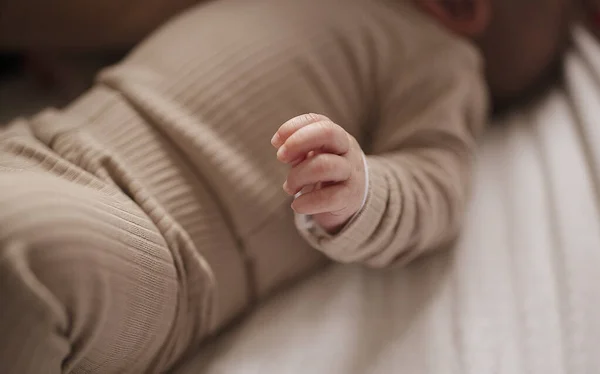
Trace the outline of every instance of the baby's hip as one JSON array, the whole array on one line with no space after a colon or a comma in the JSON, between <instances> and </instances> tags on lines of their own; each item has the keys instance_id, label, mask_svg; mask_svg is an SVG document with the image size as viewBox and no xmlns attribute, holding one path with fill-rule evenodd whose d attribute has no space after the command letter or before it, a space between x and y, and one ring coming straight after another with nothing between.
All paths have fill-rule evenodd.
<instances>
[{"instance_id":1,"label":"baby's hip","mask_svg":"<svg viewBox=\"0 0 600 374\"><path fill-rule=\"evenodd\" d=\"M252 185L248 183L248 192L237 191L236 197L229 199L228 190L236 190L228 185L226 173L198 168L198 162L189 159L196 151L201 157L203 150L188 149L184 152L174 138L164 131L165 124L156 123L141 109L111 90L100 87L93 90L63 112L50 111L33 118L28 125L34 138L47 147L63 162L73 166L100 183L110 186L132 200L157 224L169 223L164 230L165 240L173 242L170 246L180 246L179 240L168 236L175 232L180 232L187 251L195 253L206 263L215 283L214 329L221 326L247 308L252 302L265 296L278 287L300 277L323 264L323 257L307 245L295 230L292 211L284 200L264 198L265 204L253 197Z\"/></svg>"}]
</instances>

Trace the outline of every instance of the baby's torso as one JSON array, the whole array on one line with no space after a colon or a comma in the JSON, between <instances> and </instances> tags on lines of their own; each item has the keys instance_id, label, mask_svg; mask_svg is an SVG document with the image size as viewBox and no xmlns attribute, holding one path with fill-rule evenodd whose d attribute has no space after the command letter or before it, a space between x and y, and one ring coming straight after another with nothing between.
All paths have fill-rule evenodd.
<instances>
[{"instance_id":1,"label":"baby's torso","mask_svg":"<svg viewBox=\"0 0 600 374\"><path fill-rule=\"evenodd\" d=\"M370 152L370 132L376 127L389 85L399 79L418 79L401 68L419 58L429 59L426 51L437 44L454 41L401 1L373 0L220 0L193 9L176 22L170 24L136 49L126 61L104 75L100 82L124 91L132 102L144 90L169 103L167 111L177 112L192 120L186 124L175 116L161 125L170 128L164 133L183 131L182 139L172 139L217 193L229 211L242 236L253 231L277 211L288 208L289 198L280 190L287 170L276 161L269 140L276 129L286 120L303 113L314 112L326 115L356 137L366 150Z\"/></svg>"},{"instance_id":2,"label":"baby's torso","mask_svg":"<svg viewBox=\"0 0 600 374\"><path fill-rule=\"evenodd\" d=\"M251 249L269 248L274 251L267 257L284 256L291 264L301 259L308 249L293 227L290 199L281 189L287 170L275 159L275 152L269 142L276 129L285 121L299 114L314 112L326 115L356 137L367 153L372 150L371 133L378 125L384 107L406 105L388 102L388 92L395 81L427 79L406 68L422 58L424 64L435 55L437 46L455 43L459 54L466 48L459 40L449 36L400 0L218 0L197 7L161 29L140 46L122 63L101 73L97 86L60 114L88 140L101 145L127 169L135 183L146 188L190 233L198 229L180 206L182 201L194 201L199 208L190 212L205 209L220 210L219 219L227 220L233 235ZM174 169L173 174L189 183L188 198L174 197L163 177L165 168ZM81 162L80 157L71 155L73 162ZM157 161L158 154L169 162Z\"/></svg>"}]
</instances>

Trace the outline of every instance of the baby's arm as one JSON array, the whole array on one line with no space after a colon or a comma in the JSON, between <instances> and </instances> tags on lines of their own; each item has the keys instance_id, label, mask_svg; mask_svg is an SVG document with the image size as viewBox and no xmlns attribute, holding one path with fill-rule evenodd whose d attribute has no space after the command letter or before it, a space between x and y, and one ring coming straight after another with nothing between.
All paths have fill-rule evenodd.
<instances>
[{"instance_id":1,"label":"baby's arm","mask_svg":"<svg viewBox=\"0 0 600 374\"><path fill-rule=\"evenodd\" d=\"M381 120L374 132L372 156L368 156L368 196L365 204L356 215L351 214L341 230L332 235L317 224L307 226L303 216L298 216L298 227L305 238L315 247L339 262L361 262L377 267L409 261L425 251L437 248L453 240L460 229L469 188L472 163L477 138L485 122L487 97L477 64L461 65L460 60L453 64L448 59L436 61L417 69L408 77L390 88L382 103ZM348 201L352 207L362 199L360 188ZM355 161L351 165L358 167L359 163Z\"/></svg>"}]
</instances>

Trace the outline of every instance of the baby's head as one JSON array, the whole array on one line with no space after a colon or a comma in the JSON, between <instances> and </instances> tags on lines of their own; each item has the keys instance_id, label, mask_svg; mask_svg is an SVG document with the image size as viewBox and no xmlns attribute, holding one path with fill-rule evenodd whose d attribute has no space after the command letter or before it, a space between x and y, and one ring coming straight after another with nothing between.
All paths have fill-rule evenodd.
<instances>
[{"instance_id":1,"label":"baby's head","mask_svg":"<svg viewBox=\"0 0 600 374\"><path fill-rule=\"evenodd\" d=\"M550 72L569 41L568 27L571 15L571 0L415 0L424 10L452 31L470 39L478 45L485 59L487 79L492 95L496 101L505 101L519 97L536 87Z\"/></svg>"}]
</instances>

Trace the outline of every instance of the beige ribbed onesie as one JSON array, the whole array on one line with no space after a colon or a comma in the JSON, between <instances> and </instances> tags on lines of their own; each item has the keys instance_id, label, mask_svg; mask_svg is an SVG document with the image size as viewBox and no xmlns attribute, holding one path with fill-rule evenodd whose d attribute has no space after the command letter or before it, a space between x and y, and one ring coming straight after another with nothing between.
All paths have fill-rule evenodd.
<instances>
[{"instance_id":1,"label":"beige ribbed onesie","mask_svg":"<svg viewBox=\"0 0 600 374\"><path fill-rule=\"evenodd\" d=\"M220 0L197 6L160 29L138 47L120 64L101 73L94 88L63 110L48 110L32 118L16 120L0 133L0 373L120 373L163 372L185 353L270 291L326 263L324 254L340 262L361 262L375 267L405 262L452 239L459 229L476 137L484 123L486 99L478 53L471 45L449 34L401 0ZM357 217L338 236L323 236L306 227L296 228L289 198L280 188L288 170L276 160L269 138L284 121L307 111L324 114L356 136L368 156L369 184L367 202Z\"/></svg>"}]
</instances>

